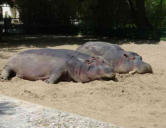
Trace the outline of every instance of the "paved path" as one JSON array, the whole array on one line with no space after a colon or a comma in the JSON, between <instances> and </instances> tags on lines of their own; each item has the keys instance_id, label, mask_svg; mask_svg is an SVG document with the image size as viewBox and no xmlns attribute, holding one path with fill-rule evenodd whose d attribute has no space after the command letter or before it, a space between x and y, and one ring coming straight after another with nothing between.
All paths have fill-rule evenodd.
<instances>
[{"instance_id":1,"label":"paved path","mask_svg":"<svg viewBox=\"0 0 166 128\"><path fill-rule=\"evenodd\" d=\"M123 128L110 124L111 123L106 123L89 118L80 116L75 114L64 112L41 106L41 105L34 104L20 100L15 99L10 97L2 96L0 96L0 128Z\"/></svg>"}]
</instances>

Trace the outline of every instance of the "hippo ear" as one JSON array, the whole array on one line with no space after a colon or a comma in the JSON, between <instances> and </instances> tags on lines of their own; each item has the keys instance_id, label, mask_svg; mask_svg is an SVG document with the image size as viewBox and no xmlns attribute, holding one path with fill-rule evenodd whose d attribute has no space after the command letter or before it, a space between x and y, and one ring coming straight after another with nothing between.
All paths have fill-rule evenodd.
<instances>
[{"instance_id":1,"label":"hippo ear","mask_svg":"<svg viewBox=\"0 0 166 128\"><path fill-rule=\"evenodd\" d=\"M142 56L140 56L140 60L142 60Z\"/></svg>"},{"instance_id":2,"label":"hippo ear","mask_svg":"<svg viewBox=\"0 0 166 128\"><path fill-rule=\"evenodd\" d=\"M123 54L126 58L129 57L126 53Z\"/></svg>"},{"instance_id":3,"label":"hippo ear","mask_svg":"<svg viewBox=\"0 0 166 128\"><path fill-rule=\"evenodd\" d=\"M86 60L86 62L89 66L91 63L91 61L90 60Z\"/></svg>"}]
</instances>

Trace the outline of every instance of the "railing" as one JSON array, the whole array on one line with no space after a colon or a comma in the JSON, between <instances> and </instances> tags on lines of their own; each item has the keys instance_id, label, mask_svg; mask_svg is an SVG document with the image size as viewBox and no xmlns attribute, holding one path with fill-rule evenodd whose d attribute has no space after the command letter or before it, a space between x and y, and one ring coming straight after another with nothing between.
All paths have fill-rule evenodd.
<instances>
[{"instance_id":1,"label":"railing","mask_svg":"<svg viewBox=\"0 0 166 128\"><path fill-rule=\"evenodd\" d=\"M23 23L21 22L19 18L5 18L1 20L0 21L0 32L3 33L18 33L22 31L22 30L19 29L21 28L20 25L21 27Z\"/></svg>"}]
</instances>

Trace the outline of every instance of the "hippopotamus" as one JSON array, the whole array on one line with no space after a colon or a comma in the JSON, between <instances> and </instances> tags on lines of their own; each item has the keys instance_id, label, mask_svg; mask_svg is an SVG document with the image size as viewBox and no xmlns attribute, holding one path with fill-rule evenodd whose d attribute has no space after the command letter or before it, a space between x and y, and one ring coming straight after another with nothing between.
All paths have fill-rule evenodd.
<instances>
[{"instance_id":1,"label":"hippopotamus","mask_svg":"<svg viewBox=\"0 0 166 128\"><path fill-rule=\"evenodd\" d=\"M119 46L120 45L115 44L111 44L107 42L95 41L89 41L77 48L77 51L84 53L88 55L97 56L102 56L107 63L109 63L110 67L113 68L116 73L141 73L139 74L148 73L153 73L151 65L143 61L141 56L134 52L128 51L126 51Z\"/></svg>"},{"instance_id":2,"label":"hippopotamus","mask_svg":"<svg viewBox=\"0 0 166 128\"><path fill-rule=\"evenodd\" d=\"M51 49L46 48L42 49L34 49L21 52L10 58L6 65L5 65L3 70L0 76L4 79L9 79L12 77L16 76L24 79L33 81L38 80L42 80L48 83L56 83L60 81L61 80L66 81L70 81L72 80L76 82L88 82L93 80L104 79L108 80L109 79L113 79L115 78L115 74L112 67L111 69L109 65L110 64L105 63L105 61L101 58L88 55L75 51L71 50L59 49Z\"/></svg>"}]
</instances>

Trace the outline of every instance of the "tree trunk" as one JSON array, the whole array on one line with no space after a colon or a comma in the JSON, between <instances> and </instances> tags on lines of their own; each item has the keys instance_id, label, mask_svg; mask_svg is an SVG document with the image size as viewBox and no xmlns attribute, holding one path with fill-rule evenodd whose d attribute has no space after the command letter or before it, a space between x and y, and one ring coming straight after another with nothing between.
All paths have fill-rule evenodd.
<instances>
[{"instance_id":1,"label":"tree trunk","mask_svg":"<svg viewBox=\"0 0 166 128\"><path fill-rule=\"evenodd\" d=\"M146 16L145 5L145 0L136 0L136 4L134 9L134 6L132 2L132 0L128 0L130 7L133 19L138 29L146 29L146 30L150 29L148 30L152 29L152 25L151 24L148 20Z\"/></svg>"}]
</instances>

